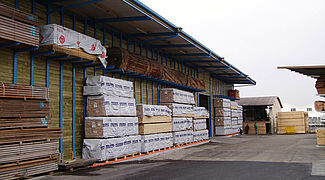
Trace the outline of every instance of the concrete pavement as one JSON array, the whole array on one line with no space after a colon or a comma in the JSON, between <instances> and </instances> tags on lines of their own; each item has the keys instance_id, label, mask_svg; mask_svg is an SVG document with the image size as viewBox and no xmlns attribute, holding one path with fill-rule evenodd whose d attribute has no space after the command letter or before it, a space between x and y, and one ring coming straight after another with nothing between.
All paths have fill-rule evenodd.
<instances>
[{"instance_id":1,"label":"concrete pavement","mask_svg":"<svg viewBox=\"0 0 325 180\"><path fill-rule=\"evenodd\" d=\"M237 137L216 137L212 138L211 143L158 155L146 160L105 166L98 168L90 168L81 170L71 173L62 173L51 176L42 177L37 179L123 179L219 179L325 179L325 168L325 148L316 146L316 138L315 134L303 134L301 135L278 135L262 136L248 135Z\"/></svg>"}]
</instances>

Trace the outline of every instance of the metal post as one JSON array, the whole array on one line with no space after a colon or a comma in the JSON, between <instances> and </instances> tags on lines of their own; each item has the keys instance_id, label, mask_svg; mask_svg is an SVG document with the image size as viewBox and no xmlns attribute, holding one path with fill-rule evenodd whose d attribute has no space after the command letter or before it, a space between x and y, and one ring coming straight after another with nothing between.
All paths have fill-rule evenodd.
<instances>
[{"instance_id":1,"label":"metal post","mask_svg":"<svg viewBox=\"0 0 325 180\"><path fill-rule=\"evenodd\" d=\"M49 75L50 67L49 66L50 62L48 58L46 58L46 87L49 88Z\"/></svg>"},{"instance_id":2,"label":"metal post","mask_svg":"<svg viewBox=\"0 0 325 180\"><path fill-rule=\"evenodd\" d=\"M85 95L84 98L84 118L87 117L87 99ZM84 67L84 73L83 71L84 77L84 86L86 84L87 72L87 67Z\"/></svg>"},{"instance_id":3,"label":"metal post","mask_svg":"<svg viewBox=\"0 0 325 180\"><path fill-rule=\"evenodd\" d=\"M17 50L14 50L13 63L13 84L17 84L17 55L18 55L16 51Z\"/></svg>"},{"instance_id":4,"label":"metal post","mask_svg":"<svg viewBox=\"0 0 325 180\"><path fill-rule=\"evenodd\" d=\"M127 49L129 52L129 37L127 37Z\"/></svg>"},{"instance_id":5,"label":"metal post","mask_svg":"<svg viewBox=\"0 0 325 180\"><path fill-rule=\"evenodd\" d=\"M84 20L84 34L87 35L87 17L85 17Z\"/></svg>"},{"instance_id":6,"label":"metal post","mask_svg":"<svg viewBox=\"0 0 325 180\"><path fill-rule=\"evenodd\" d=\"M135 105L137 102L137 81L135 77L134 80L134 93L135 101Z\"/></svg>"},{"instance_id":7,"label":"metal post","mask_svg":"<svg viewBox=\"0 0 325 180\"><path fill-rule=\"evenodd\" d=\"M97 23L94 23L94 38L97 39Z\"/></svg>"},{"instance_id":8,"label":"metal post","mask_svg":"<svg viewBox=\"0 0 325 180\"><path fill-rule=\"evenodd\" d=\"M160 96L159 83L157 81L157 102L158 106L160 102L159 100Z\"/></svg>"},{"instance_id":9,"label":"metal post","mask_svg":"<svg viewBox=\"0 0 325 180\"><path fill-rule=\"evenodd\" d=\"M208 99L209 105L209 137L212 137L212 125L211 112L211 108L212 110L211 105L211 97L210 95Z\"/></svg>"},{"instance_id":10,"label":"metal post","mask_svg":"<svg viewBox=\"0 0 325 180\"><path fill-rule=\"evenodd\" d=\"M34 84L34 53L32 50L31 55L31 65L30 69L31 67L30 71L31 75L30 73L31 78L31 82L30 83L32 87Z\"/></svg>"},{"instance_id":11,"label":"metal post","mask_svg":"<svg viewBox=\"0 0 325 180\"><path fill-rule=\"evenodd\" d=\"M60 92L59 99L60 97L59 104L59 108L60 114L59 112L59 117L60 123L59 121L59 126L62 130L63 132L63 63L61 60L60 65ZM64 139L60 138L60 159L62 163L63 160L63 140Z\"/></svg>"},{"instance_id":12,"label":"metal post","mask_svg":"<svg viewBox=\"0 0 325 180\"><path fill-rule=\"evenodd\" d=\"M123 44L123 36L121 32L120 34L120 48L122 48Z\"/></svg>"},{"instance_id":13,"label":"metal post","mask_svg":"<svg viewBox=\"0 0 325 180\"><path fill-rule=\"evenodd\" d=\"M152 81L152 105L156 104L154 102L154 81Z\"/></svg>"},{"instance_id":14,"label":"metal post","mask_svg":"<svg viewBox=\"0 0 325 180\"><path fill-rule=\"evenodd\" d=\"M140 103L143 104L143 86L142 79L140 79L140 94L141 100L140 98Z\"/></svg>"},{"instance_id":15,"label":"metal post","mask_svg":"<svg viewBox=\"0 0 325 180\"><path fill-rule=\"evenodd\" d=\"M47 16L47 24L50 24L50 15L52 15L48 13ZM48 2L47 7L47 12L51 11L50 10L50 4Z\"/></svg>"},{"instance_id":16,"label":"metal post","mask_svg":"<svg viewBox=\"0 0 325 180\"><path fill-rule=\"evenodd\" d=\"M73 15L73 30L76 30L76 15Z\"/></svg>"},{"instance_id":17,"label":"metal post","mask_svg":"<svg viewBox=\"0 0 325 180\"><path fill-rule=\"evenodd\" d=\"M64 12L63 8L60 12L60 22L63 27L64 25Z\"/></svg>"},{"instance_id":18,"label":"metal post","mask_svg":"<svg viewBox=\"0 0 325 180\"><path fill-rule=\"evenodd\" d=\"M94 68L94 76L97 76L97 69L95 65Z\"/></svg>"},{"instance_id":19,"label":"metal post","mask_svg":"<svg viewBox=\"0 0 325 180\"><path fill-rule=\"evenodd\" d=\"M146 80L146 97L147 101L146 104L149 104L149 91L148 80Z\"/></svg>"},{"instance_id":20,"label":"metal post","mask_svg":"<svg viewBox=\"0 0 325 180\"><path fill-rule=\"evenodd\" d=\"M103 30L103 45L106 46L106 27L104 27Z\"/></svg>"}]
</instances>

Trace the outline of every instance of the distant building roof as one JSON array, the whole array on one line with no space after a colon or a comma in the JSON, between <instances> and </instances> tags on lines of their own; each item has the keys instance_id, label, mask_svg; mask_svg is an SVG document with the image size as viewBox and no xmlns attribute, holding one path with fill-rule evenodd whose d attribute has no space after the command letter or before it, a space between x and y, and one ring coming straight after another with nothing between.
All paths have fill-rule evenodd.
<instances>
[{"instance_id":1,"label":"distant building roof","mask_svg":"<svg viewBox=\"0 0 325 180\"><path fill-rule=\"evenodd\" d=\"M237 100L238 104L242 106L271 106L278 100L282 109L283 107L279 97L275 96L269 96L267 97L254 97L240 98L240 100Z\"/></svg>"}]
</instances>

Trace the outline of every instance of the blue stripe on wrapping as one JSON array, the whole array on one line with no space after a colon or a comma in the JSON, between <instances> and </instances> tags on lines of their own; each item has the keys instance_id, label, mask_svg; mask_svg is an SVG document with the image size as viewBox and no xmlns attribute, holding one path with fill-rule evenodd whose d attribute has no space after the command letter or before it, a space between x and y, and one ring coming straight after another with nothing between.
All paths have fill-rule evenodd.
<instances>
[{"instance_id":1,"label":"blue stripe on wrapping","mask_svg":"<svg viewBox=\"0 0 325 180\"><path fill-rule=\"evenodd\" d=\"M31 37L32 36L36 36L37 32L37 31L36 27L31 25L30 28Z\"/></svg>"}]
</instances>

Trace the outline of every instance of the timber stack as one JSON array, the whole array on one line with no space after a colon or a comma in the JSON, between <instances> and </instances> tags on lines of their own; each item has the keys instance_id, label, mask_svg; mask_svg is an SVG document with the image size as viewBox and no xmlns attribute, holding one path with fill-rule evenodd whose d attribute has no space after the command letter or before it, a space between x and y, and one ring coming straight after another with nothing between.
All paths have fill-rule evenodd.
<instances>
[{"instance_id":1,"label":"timber stack","mask_svg":"<svg viewBox=\"0 0 325 180\"><path fill-rule=\"evenodd\" d=\"M120 69L124 71L129 71L135 73L143 74L143 75L168 81L183 85L189 86L198 89L205 90L205 84L203 80L190 76L188 76L183 73L176 70L170 68L150 59L134 53L129 52L125 49L119 48L108 48L108 66L114 66L114 68Z\"/></svg>"},{"instance_id":2,"label":"timber stack","mask_svg":"<svg viewBox=\"0 0 325 180\"><path fill-rule=\"evenodd\" d=\"M299 134L303 134L308 132L309 130L309 125L308 114L307 112L299 111L295 111L293 112L279 112L278 115L278 134L286 134L291 133L288 131L292 131L294 133Z\"/></svg>"},{"instance_id":3,"label":"timber stack","mask_svg":"<svg viewBox=\"0 0 325 180\"><path fill-rule=\"evenodd\" d=\"M325 94L325 77L323 76L322 76L318 78L317 79L315 86L317 90L318 94Z\"/></svg>"},{"instance_id":4,"label":"timber stack","mask_svg":"<svg viewBox=\"0 0 325 180\"><path fill-rule=\"evenodd\" d=\"M136 116L136 111L135 100L133 97L133 82L102 76L94 76L92 77L87 77L86 82L86 86L84 86L84 95L87 96L87 116L85 119L85 137L83 144L82 159L99 159L100 161L104 161L140 152L141 142L138 129L138 119Z\"/></svg>"},{"instance_id":5,"label":"timber stack","mask_svg":"<svg viewBox=\"0 0 325 180\"><path fill-rule=\"evenodd\" d=\"M18 46L19 45L38 46L39 44L39 34L38 21L38 17L32 14L28 13L25 12L13 7L0 3L0 37L1 41L5 41L0 43L9 43L16 42ZM18 44L21 43L23 44Z\"/></svg>"},{"instance_id":6,"label":"timber stack","mask_svg":"<svg viewBox=\"0 0 325 180\"><path fill-rule=\"evenodd\" d=\"M209 132L207 129L207 120L209 120L209 113L205 107L194 107L194 111L193 126L193 138L194 142L205 140L209 138Z\"/></svg>"},{"instance_id":7,"label":"timber stack","mask_svg":"<svg viewBox=\"0 0 325 180\"><path fill-rule=\"evenodd\" d=\"M159 105L137 104L137 114L139 121L139 132L141 136L141 152L145 153L148 152L167 148L173 145L171 130L172 131L171 111L167 106Z\"/></svg>"},{"instance_id":8,"label":"timber stack","mask_svg":"<svg viewBox=\"0 0 325 180\"><path fill-rule=\"evenodd\" d=\"M47 88L31 86L17 85L1 83L0 94L1 94L0 101L0 179L16 179L33 176L34 175L54 171L58 169L58 139L62 137L62 132L60 128L49 128L50 124L49 115L49 93Z\"/></svg>"},{"instance_id":9,"label":"timber stack","mask_svg":"<svg viewBox=\"0 0 325 180\"><path fill-rule=\"evenodd\" d=\"M165 105L172 111L172 121L173 141L174 145L179 145L181 144L193 142L193 121L194 113L193 104L195 104L194 97L192 93L172 88L164 88L160 90L160 104Z\"/></svg>"}]
</instances>

